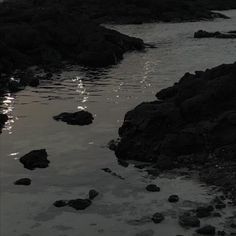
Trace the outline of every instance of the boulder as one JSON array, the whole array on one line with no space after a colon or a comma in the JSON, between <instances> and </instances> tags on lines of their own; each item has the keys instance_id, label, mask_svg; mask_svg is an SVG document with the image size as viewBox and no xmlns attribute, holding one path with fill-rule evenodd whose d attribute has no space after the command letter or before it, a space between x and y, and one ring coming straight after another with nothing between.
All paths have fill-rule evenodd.
<instances>
[{"instance_id":1,"label":"boulder","mask_svg":"<svg viewBox=\"0 0 236 236\"><path fill-rule=\"evenodd\" d=\"M58 120L65 122L70 125L88 125L92 123L94 118L93 118L92 114L86 111L80 111L73 113L69 113L65 112L53 117L55 120L60 121Z\"/></svg>"},{"instance_id":2,"label":"boulder","mask_svg":"<svg viewBox=\"0 0 236 236\"><path fill-rule=\"evenodd\" d=\"M41 149L39 150L34 150L32 151L20 158L20 162L24 165L24 167L30 170L34 170L36 168L44 168L48 167L48 166L50 162L47 158L47 153L45 149Z\"/></svg>"}]
</instances>

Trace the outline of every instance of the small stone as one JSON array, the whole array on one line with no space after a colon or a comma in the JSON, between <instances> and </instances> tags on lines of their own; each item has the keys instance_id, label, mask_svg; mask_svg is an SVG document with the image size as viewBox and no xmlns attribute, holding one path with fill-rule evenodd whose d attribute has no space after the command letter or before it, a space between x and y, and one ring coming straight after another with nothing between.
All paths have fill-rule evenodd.
<instances>
[{"instance_id":1,"label":"small stone","mask_svg":"<svg viewBox=\"0 0 236 236\"><path fill-rule=\"evenodd\" d=\"M18 185L23 185L27 186L31 184L31 179L27 178L23 178L21 179L20 179L14 182L16 183L13 184Z\"/></svg>"},{"instance_id":2,"label":"small stone","mask_svg":"<svg viewBox=\"0 0 236 236\"><path fill-rule=\"evenodd\" d=\"M68 201L64 200L59 200L55 202L54 202L53 206L54 204L54 206L59 208L62 207L67 206L68 205Z\"/></svg>"},{"instance_id":3,"label":"small stone","mask_svg":"<svg viewBox=\"0 0 236 236\"><path fill-rule=\"evenodd\" d=\"M170 197L169 195L168 201L172 203L178 202L179 200L179 196L177 195L171 195Z\"/></svg>"},{"instance_id":4,"label":"small stone","mask_svg":"<svg viewBox=\"0 0 236 236\"><path fill-rule=\"evenodd\" d=\"M152 221L157 224L162 222L164 219L164 215L161 213L157 213L159 212L155 213L152 217Z\"/></svg>"},{"instance_id":5,"label":"small stone","mask_svg":"<svg viewBox=\"0 0 236 236\"><path fill-rule=\"evenodd\" d=\"M146 186L146 190L150 192L160 192L160 188L154 184L149 184L151 185Z\"/></svg>"},{"instance_id":6,"label":"small stone","mask_svg":"<svg viewBox=\"0 0 236 236\"><path fill-rule=\"evenodd\" d=\"M215 227L210 225L207 225L195 231L197 232L197 233L205 235L215 235L216 231Z\"/></svg>"},{"instance_id":7,"label":"small stone","mask_svg":"<svg viewBox=\"0 0 236 236\"><path fill-rule=\"evenodd\" d=\"M92 200L100 194L95 190L93 189L89 191L89 199Z\"/></svg>"},{"instance_id":8,"label":"small stone","mask_svg":"<svg viewBox=\"0 0 236 236\"><path fill-rule=\"evenodd\" d=\"M74 200L70 200L68 203L69 206L77 210L83 210L90 206L92 202L90 201L92 200L86 199L76 199Z\"/></svg>"}]
</instances>

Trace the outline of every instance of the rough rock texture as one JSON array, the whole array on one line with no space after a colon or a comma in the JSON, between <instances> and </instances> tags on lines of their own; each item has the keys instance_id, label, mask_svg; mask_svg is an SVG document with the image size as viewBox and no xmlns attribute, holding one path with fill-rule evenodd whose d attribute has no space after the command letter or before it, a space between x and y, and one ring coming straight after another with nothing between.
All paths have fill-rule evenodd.
<instances>
[{"instance_id":1,"label":"rough rock texture","mask_svg":"<svg viewBox=\"0 0 236 236\"><path fill-rule=\"evenodd\" d=\"M115 149L116 156L120 159L134 159L134 160L155 162L160 169L170 169L176 167L195 167L200 166L200 172L204 181L222 186L226 191L231 192L235 197L236 175L236 63L232 64L219 66L210 70L202 71L198 71L194 74L187 73L173 86L158 92L156 96L160 100L141 104L131 111L126 114L123 125L119 130L119 134L121 139L118 145Z\"/></svg>"},{"instance_id":2,"label":"rough rock texture","mask_svg":"<svg viewBox=\"0 0 236 236\"><path fill-rule=\"evenodd\" d=\"M54 119L58 121L60 120L67 123L67 124L74 125L88 125L92 123L94 118L93 118L92 114L86 111L78 111L80 112L70 113L62 113L58 115L53 117Z\"/></svg>"},{"instance_id":3,"label":"rough rock texture","mask_svg":"<svg viewBox=\"0 0 236 236\"><path fill-rule=\"evenodd\" d=\"M20 162L24 165L24 167L30 170L34 170L36 168L44 168L48 167L48 166L50 162L47 158L47 153L45 149L41 149L39 150L34 150L32 151L20 158Z\"/></svg>"},{"instance_id":4,"label":"rough rock texture","mask_svg":"<svg viewBox=\"0 0 236 236\"><path fill-rule=\"evenodd\" d=\"M218 32L220 31L214 32L209 32L202 30L200 30L194 33L194 38L220 38L224 39L228 38L229 39L236 38L236 31L231 31L224 33Z\"/></svg>"}]
</instances>

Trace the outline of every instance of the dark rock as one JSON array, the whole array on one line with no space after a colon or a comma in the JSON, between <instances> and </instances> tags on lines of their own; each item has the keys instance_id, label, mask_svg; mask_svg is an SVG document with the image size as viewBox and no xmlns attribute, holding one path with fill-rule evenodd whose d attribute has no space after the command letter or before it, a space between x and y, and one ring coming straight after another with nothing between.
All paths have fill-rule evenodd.
<instances>
[{"instance_id":1,"label":"dark rock","mask_svg":"<svg viewBox=\"0 0 236 236\"><path fill-rule=\"evenodd\" d=\"M226 192L231 192L232 199L236 194L236 178L233 178L236 172L235 164L236 148L235 142L236 138L236 82L235 78L236 72L236 63L233 64L223 65L204 71L197 71L195 75L187 73L176 83L170 88L157 93L157 101L143 103L139 105L133 110L128 112L125 116L123 125L119 129L120 140L115 149L115 153L118 159L143 161L146 162L153 162L159 170L171 169L181 167L187 167L200 169L200 178L210 184L214 184L223 187Z\"/></svg>"},{"instance_id":2,"label":"dark rock","mask_svg":"<svg viewBox=\"0 0 236 236\"><path fill-rule=\"evenodd\" d=\"M45 149L40 149L42 150L34 150L32 151L20 158L20 162L24 165L24 167L30 170L34 170L36 168L44 168L48 167L48 166L50 162L47 158L47 153Z\"/></svg>"},{"instance_id":3,"label":"dark rock","mask_svg":"<svg viewBox=\"0 0 236 236\"><path fill-rule=\"evenodd\" d=\"M92 200L98 196L99 194L100 193L93 189L89 191L89 199Z\"/></svg>"},{"instance_id":4,"label":"dark rock","mask_svg":"<svg viewBox=\"0 0 236 236\"><path fill-rule=\"evenodd\" d=\"M230 38L228 39L236 38L236 33L234 31L226 32L228 33L223 33L216 31L218 32L209 32L201 30L197 31L194 35L194 38Z\"/></svg>"},{"instance_id":5,"label":"dark rock","mask_svg":"<svg viewBox=\"0 0 236 236\"><path fill-rule=\"evenodd\" d=\"M55 204L52 204L56 207L61 208L59 207L64 207L68 205L68 201L64 200L59 200L53 203Z\"/></svg>"},{"instance_id":6,"label":"dark rock","mask_svg":"<svg viewBox=\"0 0 236 236\"><path fill-rule=\"evenodd\" d=\"M8 120L8 116L5 114L0 113L0 134L1 132L1 131L4 126L4 125Z\"/></svg>"},{"instance_id":7,"label":"dark rock","mask_svg":"<svg viewBox=\"0 0 236 236\"><path fill-rule=\"evenodd\" d=\"M163 214L158 212L156 213L152 216L152 221L157 224L162 222L165 218Z\"/></svg>"},{"instance_id":8,"label":"dark rock","mask_svg":"<svg viewBox=\"0 0 236 236\"><path fill-rule=\"evenodd\" d=\"M210 225L207 225L201 228L196 230L197 233L204 235L215 235L216 231L215 227Z\"/></svg>"},{"instance_id":9,"label":"dark rock","mask_svg":"<svg viewBox=\"0 0 236 236\"><path fill-rule=\"evenodd\" d=\"M150 192L160 192L160 188L154 184L149 184L151 185L146 186L146 190Z\"/></svg>"},{"instance_id":10,"label":"dark rock","mask_svg":"<svg viewBox=\"0 0 236 236\"><path fill-rule=\"evenodd\" d=\"M69 200L68 205L76 210L83 210L90 206L92 202L90 201L92 200L86 199L77 199L73 200Z\"/></svg>"},{"instance_id":11,"label":"dark rock","mask_svg":"<svg viewBox=\"0 0 236 236\"><path fill-rule=\"evenodd\" d=\"M181 226L186 227L199 227L200 225L200 220L195 216L188 212L185 213L179 217L179 222Z\"/></svg>"},{"instance_id":12,"label":"dark rock","mask_svg":"<svg viewBox=\"0 0 236 236\"><path fill-rule=\"evenodd\" d=\"M94 118L93 118L92 114L86 111L77 111L79 112L71 113L62 113L59 115L53 117L54 119L58 121L60 120L67 123L67 124L72 125L88 125L92 123Z\"/></svg>"},{"instance_id":13,"label":"dark rock","mask_svg":"<svg viewBox=\"0 0 236 236\"><path fill-rule=\"evenodd\" d=\"M196 209L196 213L198 218L209 217L214 209L214 207L212 206L207 206L205 207L199 207Z\"/></svg>"},{"instance_id":14,"label":"dark rock","mask_svg":"<svg viewBox=\"0 0 236 236\"><path fill-rule=\"evenodd\" d=\"M171 195L170 197L169 195L168 201L172 203L178 202L179 200L179 196L177 195Z\"/></svg>"},{"instance_id":15,"label":"dark rock","mask_svg":"<svg viewBox=\"0 0 236 236\"><path fill-rule=\"evenodd\" d=\"M31 184L31 179L27 178L23 178L21 179L20 179L14 182L16 183L13 184L18 185L26 185L27 186Z\"/></svg>"},{"instance_id":16,"label":"dark rock","mask_svg":"<svg viewBox=\"0 0 236 236\"><path fill-rule=\"evenodd\" d=\"M29 82L29 86L34 87L36 87L40 84L39 79L38 77L33 77Z\"/></svg>"},{"instance_id":17,"label":"dark rock","mask_svg":"<svg viewBox=\"0 0 236 236\"><path fill-rule=\"evenodd\" d=\"M23 89L22 88L22 87L19 81L12 79L10 79L8 84L8 88L10 92L17 92Z\"/></svg>"}]
</instances>

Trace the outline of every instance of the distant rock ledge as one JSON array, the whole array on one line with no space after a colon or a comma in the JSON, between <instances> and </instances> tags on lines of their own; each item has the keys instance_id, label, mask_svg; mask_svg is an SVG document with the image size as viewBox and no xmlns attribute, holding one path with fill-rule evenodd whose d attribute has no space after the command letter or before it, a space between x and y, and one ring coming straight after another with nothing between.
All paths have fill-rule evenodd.
<instances>
[{"instance_id":1,"label":"distant rock ledge","mask_svg":"<svg viewBox=\"0 0 236 236\"><path fill-rule=\"evenodd\" d=\"M225 32L225 33L217 31L215 32L209 32L202 30L200 30L194 33L194 38L214 38L231 39L235 38L236 40L236 30L234 31Z\"/></svg>"},{"instance_id":2,"label":"distant rock ledge","mask_svg":"<svg viewBox=\"0 0 236 236\"><path fill-rule=\"evenodd\" d=\"M154 163L159 170L170 169L177 167L187 167L199 169L203 179L207 182L222 186L226 190L235 195L236 191L236 86L236 63L233 64L223 65L204 71L198 71L194 74L186 73L174 86L164 89L157 93L158 100L151 102L142 103L133 110L128 112L125 116L124 122L121 128L119 129L120 141L114 149L116 156L120 159L146 161Z\"/></svg>"}]
</instances>

